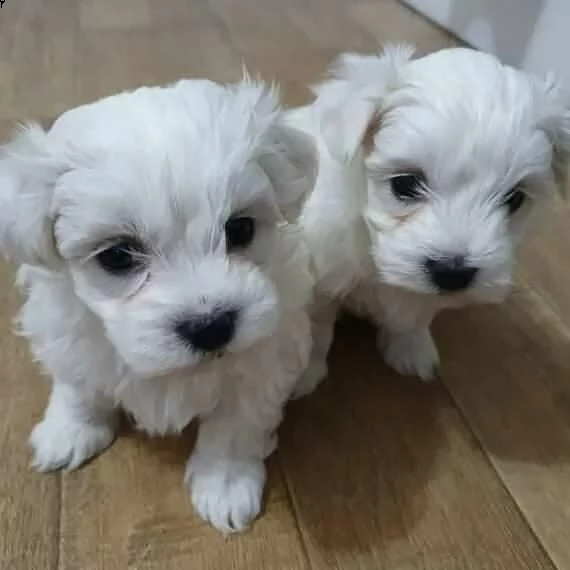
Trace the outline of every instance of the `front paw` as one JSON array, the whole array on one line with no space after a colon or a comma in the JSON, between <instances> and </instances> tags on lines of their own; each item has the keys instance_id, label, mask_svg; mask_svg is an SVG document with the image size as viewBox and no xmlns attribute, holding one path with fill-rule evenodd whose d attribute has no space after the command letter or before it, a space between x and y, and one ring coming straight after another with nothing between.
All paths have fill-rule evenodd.
<instances>
[{"instance_id":1,"label":"front paw","mask_svg":"<svg viewBox=\"0 0 570 570\"><path fill-rule=\"evenodd\" d=\"M73 470L110 445L115 437L116 427L114 421L94 423L87 419L81 420L60 415L50 414L45 417L33 430L30 437L33 453L32 467L41 472L45 472L62 468Z\"/></svg>"},{"instance_id":2,"label":"front paw","mask_svg":"<svg viewBox=\"0 0 570 570\"><path fill-rule=\"evenodd\" d=\"M186 474L186 482L190 488L192 502L194 507L201 517L222 532L227 534L245 530L260 513L263 488L265 481L265 468L262 460L219 458L206 455L196 454L189 461Z\"/></svg>"},{"instance_id":3,"label":"front paw","mask_svg":"<svg viewBox=\"0 0 570 570\"><path fill-rule=\"evenodd\" d=\"M417 376L424 381L428 382L434 379L439 362L438 352L429 331L425 330L407 334L381 333L379 340L379 344L386 363L399 373L408 376Z\"/></svg>"}]
</instances>

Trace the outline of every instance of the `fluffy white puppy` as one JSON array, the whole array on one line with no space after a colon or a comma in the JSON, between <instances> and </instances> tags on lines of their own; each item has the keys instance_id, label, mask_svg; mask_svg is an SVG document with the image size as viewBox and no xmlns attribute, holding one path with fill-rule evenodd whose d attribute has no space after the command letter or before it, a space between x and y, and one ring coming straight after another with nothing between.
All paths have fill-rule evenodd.
<instances>
[{"instance_id":1,"label":"fluffy white puppy","mask_svg":"<svg viewBox=\"0 0 570 570\"><path fill-rule=\"evenodd\" d=\"M317 97L313 105L291 112L290 120L311 134L318 143L320 165L315 189L305 206L302 221L313 255L321 294L315 317L314 353L301 392L309 392L326 372L326 356L331 340L335 311L329 301L342 298L368 315L380 326L379 345L388 363L399 372L431 379L439 359L429 328L434 315L441 309L472 303L500 301L510 286L516 247L536 206L566 183L566 165L570 148L570 103L552 79L539 80L500 63L495 57L469 49L447 49L412 61L412 48L392 46L379 55L365 56L350 54L341 56L333 68L331 78L315 88Z\"/></svg>"},{"instance_id":2,"label":"fluffy white puppy","mask_svg":"<svg viewBox=\"0 0 570 570\"><path fill-rule=\"evenodd\" d=\"M189 80L168 87L141 88L66 112L46 133L37 125L28 126L3 149L0 161L0 243L6 255L20 264L19 279L28 296L19 318L22 332L30 340L34 353L54 381L44 419L32 430L33 464L39 471L77 467L110 444L116 433L118 408L122 407L141 428L154 435L180 431L194 418L200 419L197 443L186 468L193 504L201 516L222 531L242 530L259 512L265 476L264 459L276 447L275 432L286 402L311 353L310 326L306 310L313 286L299 232L286 222L295 214L299 198L314 182L309 139L283 123L275 90L247 80L227 88L208 81Z\"/></svg>"}]
</instances>

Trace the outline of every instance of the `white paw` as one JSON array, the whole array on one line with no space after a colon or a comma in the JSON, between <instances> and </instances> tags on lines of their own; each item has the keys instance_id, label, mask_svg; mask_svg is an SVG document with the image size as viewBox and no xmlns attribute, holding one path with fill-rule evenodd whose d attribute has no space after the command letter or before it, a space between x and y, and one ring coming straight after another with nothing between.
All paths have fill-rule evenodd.
<instances>
[{"instance_id":1,"label":"white paw","mask_svg":"<svg viewBox=\"0 0 570 570\"><path fill-rule=\"evenodd\" d=\"M37 470L42 472L65 468L73 470L111 444L115 436L115 426L113 422L103 423L91 423L87 420L82 421L64 416L47 415L33 430L30 437L30 442L33 448L33 455L32 466Z\"/></svg>"},{"instance_id":2,"label":"white paw","mask_svg":"<svg viewBox=\"0 0 570 570\"><path fill-rule=\"evenodd\" d=\"M263 489L265 481L265 468L262 460L243 460L218 458L204 455L194 455L189 461L186 474L186 481L190 488L192 502L194 507L201 517L223 533L231 533L245 530L260 512Z\"/></svg>"},{"instance_id":3,"label":"white paw","mask_svg":"<svg viewBox=\"0 0 570 570\"><path fill-rule=\"evenodd\" d=\"M430 381L434 379L439 360L437 349L429 331L418 331L412 334L400 335L385 333L381 334L379 342L386 363L399 373L408 376L417 376L424 381Z\"/></svg>"},{"instance_id":4,"label":"white paw","mask_svg":"<svg viewBox=\"0 0 570 570\"><path fill-rule=\"evenodd\" d=\"M305 396L313 392L327 375L328 371L327 363L322 359L315 358L310 360L309 364L296 383L292 396L293 399L297 399Z\"/></svg>"}]
</instances>

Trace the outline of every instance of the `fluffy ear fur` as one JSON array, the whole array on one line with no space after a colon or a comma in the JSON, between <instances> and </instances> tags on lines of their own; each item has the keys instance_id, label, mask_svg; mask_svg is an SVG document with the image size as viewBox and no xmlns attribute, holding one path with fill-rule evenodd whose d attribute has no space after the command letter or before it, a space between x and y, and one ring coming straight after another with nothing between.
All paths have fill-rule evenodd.
<instances>
[{"instance_id":1,"label":"fluffy ear fur","mask_svg":"<svg viewBox=\"0 0 570 570\"><path fill-rule=\"evenodd\" d=\"M313 188L316 179L317 169L317 157L316 148L309 136L296 129L286 125L279 119L271 128L269 150L260 157L260 164L272 182L282 214L287 221L293 221L297 219L304 201Z\"/></svg>"},{"instance_id":2,"label":"fluffy ear fur","mask_svg":"<svg viewBox=\"0 0 570 570\"><path fill-rule=\"evenodd\" d=\"M287 123L280 107L279 88L274 84L269 86L259 79L252 79L244 65L243 72L243 80L233 87L246 103L252 120L263 127L257 130L263 133L259 142L257 159L271 181L275 190L277 203L284 218L290 222L297 218L303 201L312 189L316 178L317 166L317 154L310 137Z\"/></svg>"},{"instance_id":3,"label":"fluffy ear fur","mask_svg":"<svg viewBox=\"0 0 570 570\"><path fill-rule=\"evenodd\" d=\"M379 111L383 96L396 83L401 70L413 55L414 47L403 45L387 45L379 55L369 56L354 54L342 54L330 69L330 79L312 89L317 96L320 110L321 131L332 154L350 159L362 142L370 123Z\"/></svg>"},{"instance_id":4,"label":"fluffy ear fur","mask_svg":"<svg viewBox=\"0 0 570 570\"><path fill-rule=\"evenodd\" d=\"M52 265L57 262L58 258L53 239L53 223L50 212L54 188L58 178L64 170L63 166L50 151L46 133L38 124L31 124L22 128L9 143L0 150L0 248L5 256L19 264Z\"/></svg>"},{"instance_id":5,"label":"fluffy ear fur","mask_svg":"<svg viewBox=\"0 0 570 570\"><path fill-rule=\"evenodd\" d=\"M544 91L546 95L545 130L552 142L553 148L553 170L556 184L562 197L567 198L569 192L570 178L570 96L555 80L551 75L543 84Z\"/></svg>"}]
</instances>

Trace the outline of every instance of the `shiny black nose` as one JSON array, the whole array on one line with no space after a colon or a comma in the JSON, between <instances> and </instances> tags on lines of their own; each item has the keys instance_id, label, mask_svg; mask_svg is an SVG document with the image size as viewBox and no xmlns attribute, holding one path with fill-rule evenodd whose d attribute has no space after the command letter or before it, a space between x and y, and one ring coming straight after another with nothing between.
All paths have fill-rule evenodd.
<instances>
[{"instance_id":1,"label":"shiny black nose","mask_svg":"<svg viewBox=\"0 0 570 570\"><path fill-rule=\"evenodd\" d=\"M478 270L477 268L467 265L464 257L460 256L446 258L427 258L425 262L425 267L431 281L441 292L454 292L463 290L470 286L474 280Z\"/></svg>"},{"instance_id":2,"label":"shiny black nose","mask_svg":"<svg viewBox=\"0 0 570 570\"><path fill-rule=\"evenodd\" d=\"M237 317L237 311L227 310L191 318L177 324L175 328L177 334L182 339L193 349L204 352L215 352L224 348L233 338L235 333Z\"/></svg>"}]
</instances>

